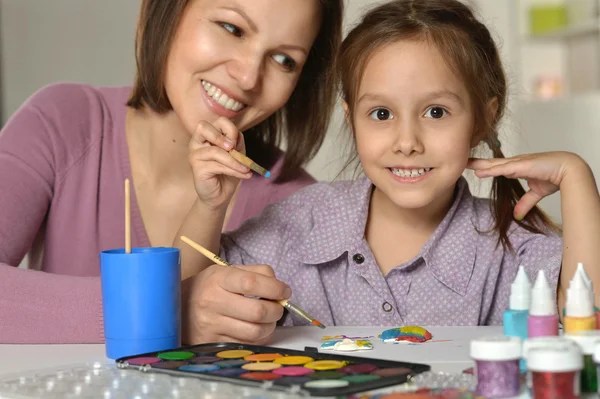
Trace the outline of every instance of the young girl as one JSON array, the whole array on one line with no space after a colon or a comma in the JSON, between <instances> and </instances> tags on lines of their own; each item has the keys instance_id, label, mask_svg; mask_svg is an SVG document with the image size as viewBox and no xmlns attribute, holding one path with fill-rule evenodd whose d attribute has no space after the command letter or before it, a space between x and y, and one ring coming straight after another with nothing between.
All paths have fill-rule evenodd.
<instances>
[{"instance_id":1,"label":"young girl","mask_svg":"<svg viewBox=\"0 0 600 399\"><path fill-rule=\"evenodd\" d=\"M267 342L283 310L277 303L246 297L289 298L325 325L469 325L500 324L508 303L510 286L521 264L532 281L540 269L558 290L558 307L564 306L566 288L578 262L583 262L596 287L600 285L600 247L595 243L600 235L600 200L591 169L578 155L562 152L527 155L504 159L496 130L506 105L507 85L498 52L487 28L477 21L468 7L456 0L396 0L372 9L345 39L339 59L344 105L365 176L359 180L316 184L266 209L264 213L220 240L220 255L231 263L243 265L263 264L272 266L246 266L238 268L212 266L184 284L191 294L187 309L192 324L185 329L189 342L233 339L242 341ZM191 159L195 169L212 167L214 174L197 177L196 186L206 212L225 209L238 178L247 177L234 171L238 166L220 145L224 138L237 139L235 128L204 135L214 147L192 148ZM536 206L536 202L560 189L562 203L563 235ZM492 199L473 198L462 174L466 168L475 170L478 177L494 177ZM214 251L219 251L220 224L200 226L196 239ZM493 151L494 159L470 159L470 153L483 142ZM299 325L307 323L293 314L285 314L283 325ZM526 193L516 178L526 179L530 188Z\"/></svg>"}]
</instances>

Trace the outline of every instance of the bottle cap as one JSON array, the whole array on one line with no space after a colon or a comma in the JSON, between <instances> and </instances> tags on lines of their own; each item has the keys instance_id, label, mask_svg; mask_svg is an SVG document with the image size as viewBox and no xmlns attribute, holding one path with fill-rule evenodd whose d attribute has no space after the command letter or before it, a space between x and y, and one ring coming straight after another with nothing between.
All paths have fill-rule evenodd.
<instances>
[{"instance_id":1,"label":"bottle cap","mask_svg":"<svg viewBox=\"0 0 600 399\"><path fill-rule=\"evenodd\" d=\"M577 346L569 345L533 347L529 350L527 360L527 366L528 370L536 372L567 372L581 370L583 369L583 358L581 350Z\"/></svg>"},{"instance_id":2,"label":"bottle cap","mask_svg":"<svg viewBox=\"0 0 600 399\"><path fill-rule=\"evenodd\" d=\"M549 316L557 314L557 308L552 289L550 287L546 278L543 270L540 270L532 289L531 298L531 305L529 313L530 315L539 316Z\"/></svg>"},{"instance_id":3,"label":"bottle cap","mask_svg":"<svg viewBox=\"0 0 600 399\"><path fill-rule=\"evenodd\" d=\"M594 303L595 302L593 284L592 280L589 277L585 271L583 264L583 263L579 262L577 265L576 273L579 273L582 277L587 286L589 291L592 298L592 303Z\"/></svg>"},{"instance_id":4,"label":"bottle cap","mask_svg":"<svg viewBox=\"0 0 600 399\"><path fill-rule=\"evenodd\" d=\"M600 341L595 347L593 357L594 362L598 364L600 364Z\"/></svg>"},{"instance_id":5,"label":"bottle cap","mask_svg":"<svg viewBox=\"0 0 600 399\"><path fill-rule=\"evenodd\" d=\"M520 266L516 277L511 286L511 292L510 296L509 305L511 310L529 310L531 303L531 284L524 270L523 266Z\"/></svg>"},{"instance_id":6,"label":"bottle cap","mask_svg":"<svg viewBox=\"0 0 600 399\"><path fill-rule=\"evenodd\" d=\"M581 273L576 272L567 291L566 306L566 317L589 317L594 315L594 304L588 288Z\"/></svg>"},{"instance_id":7,"label":"bottle cap","mask_svg":"<svg viewBox=\"0 0 600 399\"><path fill-rule=\"evenodd\" d=\"M600 330L589 330L587 331L578 331L569 333L564 335L565 338L573 341L578 344L581 350L584 355L594 355L596 347L600 342Z\"/></svg>"},{"instance_id":8,"label":"bottle cap","mask_svg":"<svg viewBox=\"0 0 600 399\"><path fill-rule=\"evenodd\" d=\"M498 361L515 360L521 358L521 346L522 342L520 338L516 337L502 336L492 336L490 337L485 337L472 340L470 346L470 357L476 360L489 361Z\"/></svg>"},{"instance_id":9,"label":"bottle cap","mask_svg":"<svg viewBox=\"0 0 600 399\"><path fill-rule=\"evenodd\" d=\"M577 344L572 340L567 339L562 336L548 336L544 337L529 338L523 341L522 356L526 361L528 359L529 351L534 348L569 346L573 346L577 348Z\"/></svg>"}]
</instances>

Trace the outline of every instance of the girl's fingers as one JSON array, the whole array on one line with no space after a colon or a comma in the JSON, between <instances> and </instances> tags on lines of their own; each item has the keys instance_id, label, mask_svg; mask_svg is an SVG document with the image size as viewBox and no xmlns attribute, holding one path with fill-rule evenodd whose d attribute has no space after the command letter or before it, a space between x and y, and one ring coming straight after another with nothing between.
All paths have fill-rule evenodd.
<instances>
[{"instance_id":1,"label":"girl's fingers","mask_svg":"<svg viewBox=\"0 0 600 399\"><path fill-rule=\"evenodd\" d=\"M189 159L192 164L196 162L211 162L211 161L219 163L227 167L240 173L246 173L250 171L248 167L242 164L235 159L226 151L220 148L213 146L193 150L195 151L190 152Z\"/></svg>"},{"instance_id":2,"label":"girl's fingers","mask_svg":"<svg viewBox=\"0 0 600 399\"><path fill-rule=\"evenodd\" d=\"M475 175L481 178L487 177L491 177L504 176L508 178L528 178L522 172L526 169L522 163L515 161L510 161L505 163L504 163L489 167L490 168L480 169L475 171Z\"/></svg>"},{"instance_id":3,"label":"girl's fingers","mask_svg":"<svg viewBox=\"0 0 600 399\"><path fill-rule=\"evenodd\" d=\"M498 165L502 165L510 162L519 161L521 158L514 157L512 158L490 158L492 159L473 158L469 159L466 168L469 169L478 170L487 169Z\"/></svg>"},{"instance_id":4,"label":"girl's fingers","mask_svg":"<svg viewBox=\"0 0 600 399\"><path fill-rule=\"evenodd\" d=\"M534 191L530 190L522 196L515 206L513 213L516 220L522 221L529 211L534 208L541 199L544 197Z\"/></svg>"}]
</instances>

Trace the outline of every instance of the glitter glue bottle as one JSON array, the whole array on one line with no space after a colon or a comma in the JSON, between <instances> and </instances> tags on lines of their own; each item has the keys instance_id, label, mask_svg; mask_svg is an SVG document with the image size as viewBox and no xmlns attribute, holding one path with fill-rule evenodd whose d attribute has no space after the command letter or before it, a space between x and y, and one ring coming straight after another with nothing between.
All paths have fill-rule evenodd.
<instances>
[{"instance_id":1,"label":"glitter glue bottle","mask_svg":"<svg viewBox=\"0 0 600 399\"><path fill-rule=\"evenodd\" d=\"M528 338L551 336L558 336L559 326L559 320L556 308L556 302L552 290L549 285L543 270L540 270L532 289L531 298L531 304L527 321Z\"/></svg>"},{"instance_id":2,"label":"glitter glue bottle","mask_svg":"<svg viewBox=\"0 0 600 399\"><path fill-rule=\"evenodd\" d=\"M529 350L527 358L528 368L531 372L532 390L532 399L580 399L580 373L583 367L583 359L581 351L577 346L571 346L561 345L557 346L534 347Z\"/></svg>"},{"instance_id":3,"label":"glitter glue bottle","mask_svg":"<svg viewBox=\"0 0 600 399\"><path fill-rule=\"evenodd\" d=\"M504 312L503 317L503 321L504 335L508 336L517 337L524 341L527 337L527 319L531 302L531 285L522 265L520 266L516 277L511 286L511 292L509 302L509 309Z\"/></svg>"},{"instance_id":4,"label":"glitter glue bottle","mask_svg":"<svg viewBox=\"0 0 600 399\"><path fill-rule=\"evenodd\" d=\"M596 350L596 346L600 343L600 331L596 330L590 330L586 331L579 331L567 334L564 334L564 337L573 341L578 344L583 354L583 369L581 373L581 392L586 393L596 393L598 390L598 382L596 366L593 357Z\"/></svg>"},{"instance_id":5,"label":"glitter glue bottle","mask_svg":"<svg viewBox=\"0 0 600 399\"><path fill-rule=\"evenodd\" d=\"M500 336L498 337L486 337L472 340L470 346L470 357L475 360L475 373L477 380L477 393L486 398L510 398L518 395L520 391L520 375L519 362L521 355L521 349L522 341L519 337Z\"/></svg>"},{"instance_id":6,"label":"glitter glue bottle","mask_svg":"<svg viewBox=\"0 0 600 399\"><path fill-rule=\"evenodd\" d=\"M594 330L596 327L596 317L594 313L594 308L593 299L581 273L576 272L567 291L566 306L566 311L564 319L564 333L570 333L585 330Z\"/></svg>"},{"instance_id":7,"label":"glitter glue bottle","mask_svg":"<svg viewBox=\"0 0 600 399\"><path fill-rule=\"evenodd\" d=\"M522 359L527 362L530 350L534 348L542 348L546 347L555 348L563 346L571 346L576 350L580 350L578 344L573 341L568 339L563 336L547 336L543 337L537 337L528 339L523 342L522 353ZM532 390L532 380L531 371L528 370L526 377L526 385L530 394L531 394Z\"/></svg>"}]
</instances>

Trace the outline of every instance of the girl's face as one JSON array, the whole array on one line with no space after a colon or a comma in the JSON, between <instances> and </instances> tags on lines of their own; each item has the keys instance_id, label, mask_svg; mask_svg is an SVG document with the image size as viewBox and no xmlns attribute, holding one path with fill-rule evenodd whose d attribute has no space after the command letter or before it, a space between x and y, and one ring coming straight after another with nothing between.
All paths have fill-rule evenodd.
<instances>
[{"instance_id":1,"label":"girl's face","mask_svg":"<svg viewBox=\"0 0 600 399\"><path fill-rule=\"evenodd\" d=\"M174 110L188 131L192 132L200 119L212 123L220 116L230 119L243 131L262 122L284 105L294 89L320 26L320 5L318 0L192 0L184 11L168 56L165 77L165 89Z\"/></svg>"},{"instance_id":2,"label":"girl's face","mask_svg":"<svg viewBox=\"0 0 600 399\"><path fill-rule=\"evenodd\" d=\"M468 93L461 81L449 68L437 48L426 41L399 41L377 50L368 61L359 89L353 117L357 149L364 171L379 191L402 209L422 209L446 205L452 198L454 186L464 170L473 146L473 116Z\"/></svg>"}]
</instances>

